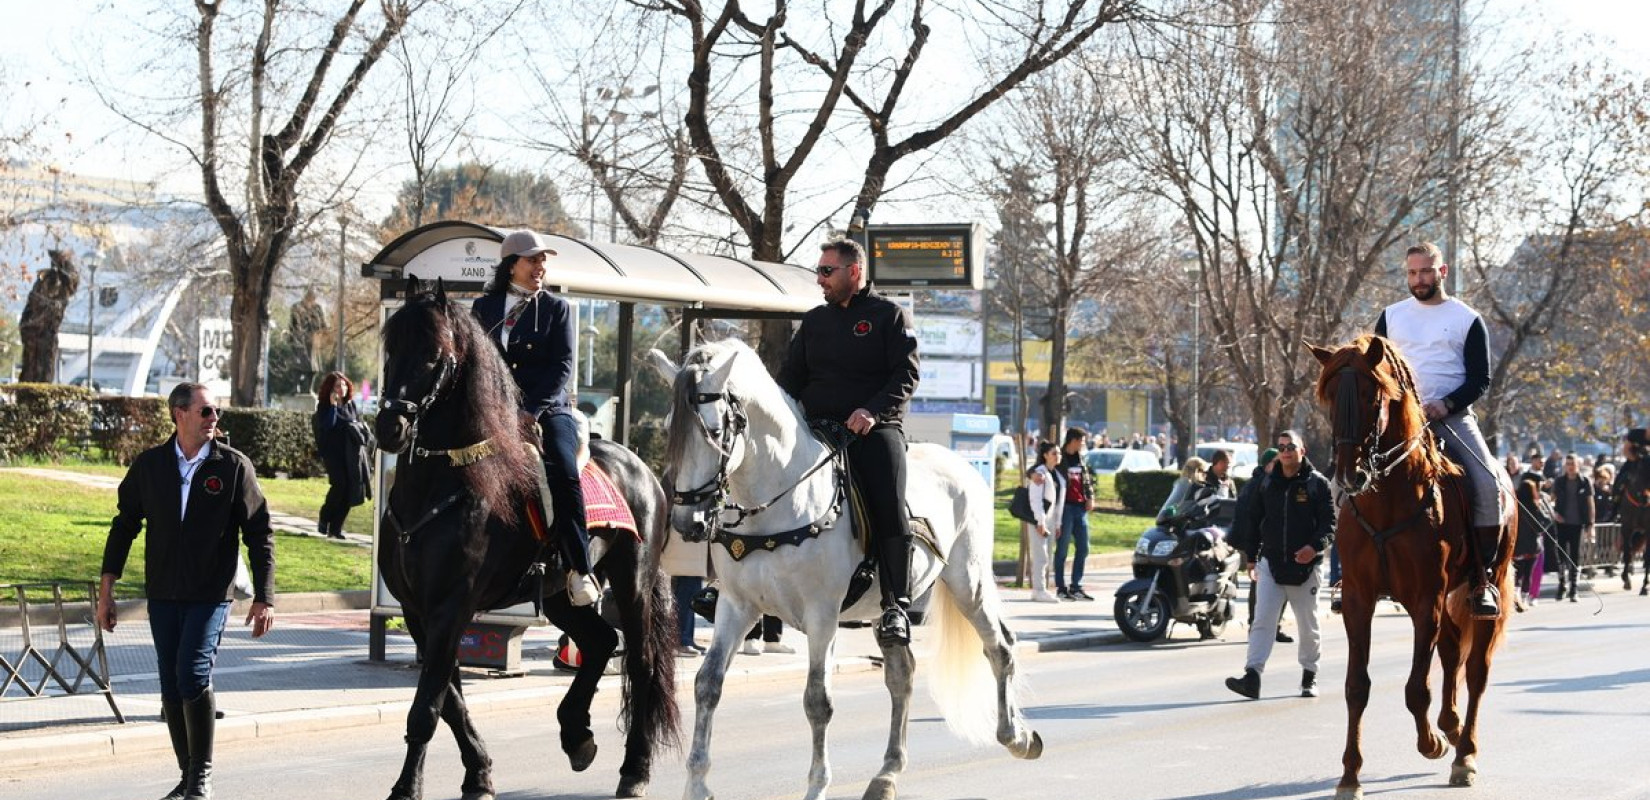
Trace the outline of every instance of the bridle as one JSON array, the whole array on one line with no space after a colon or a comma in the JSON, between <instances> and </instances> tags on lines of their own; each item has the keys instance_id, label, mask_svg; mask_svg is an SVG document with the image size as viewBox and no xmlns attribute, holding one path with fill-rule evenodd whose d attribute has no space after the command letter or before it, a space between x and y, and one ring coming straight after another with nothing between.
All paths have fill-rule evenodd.
<instances>
[{"instance_id":1,"label":"bridle","mask_svg":"<svg viewBox=\"0 0 1650 800\"><path fill-rule=\"evenodd\" d=\"M672 490L672 503L691 510L692 522L685 530L678 528L685 542L699 542L718 539L725 530L737 528L749 518L760 514L801 485L827 465L838 464L835 481L837 494L823 518L803 527L815 533L832 523L843 508L846 490L845 474L839 463L843 446L833 446L821 460L766 502L753 506L745 506L728 502L729 467L740 438L747 433L749 420L741 400L731 392L724 391L715 393L693 392L689 402L696 407L716 403L726 404L718 415L718 425L714 428L706 425L703 414L693 414L702 438L718 452L717 472L693 490ZM731 512L732 519L724 518Z\"/></svg>"},{"instance_id":2,"label":"bridle","mask_svg":"<svg viewBox=\"0 0 1650 800\"><path fill-rule=\"evenodd\" d=\"M1376 389L1378 412L1377 419L1361 442L1351 435L1363 426L1363 408L1357 394L1357 371L1351 366L1344 366L1339 369L1334 417L1335 446L1338 452L1342 445L1354 446L1353 474L1358 478L1358 486L1350 486L1337 475L1337 483L1345 496L1357 496L1373 490L1379 481L1392 473L1421 445L1428 433L1425 426L1408 438L1385 450L1379 450L1379 442L1389 423L1388 400L1380 388Z\"/></svg>"},{"instance_id":3,"label":"bridle","mask_svg":"<svg viewBox=\"0 0 1650 800\"><path fill-rule=\"evenodd\" d=\"M438 360L434 376L427 391L415 401L400 397L382 401L380 412L402 417L407 422L409 433L401 449L393 452L400 453L411 449L411 458L424 458L434 456L448 456L457 461L476 450L491 448L487 440L467 447L450 450L430 450L416 446L420 431L419 422L421 417L446 394L457 371L457 361L454 355L444 352ZM405 393L405 386L400 391Z\"/></svg>"}]
</instances>

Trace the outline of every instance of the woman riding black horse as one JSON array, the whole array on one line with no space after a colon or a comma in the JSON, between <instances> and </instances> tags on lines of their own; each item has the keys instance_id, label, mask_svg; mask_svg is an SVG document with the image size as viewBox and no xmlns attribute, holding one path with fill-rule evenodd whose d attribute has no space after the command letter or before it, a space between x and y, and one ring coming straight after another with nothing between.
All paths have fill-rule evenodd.
<instances>
[{"instance_id":1,"label":"woman riding black horse","mask_svg":"<svg viewBox=\"0 0 1650 800\"><path fill-rule=\"evenodd\" d=\"M562 746L577 771L589 766L597 751L588 709L617 637L592 606L573 606L559 582L539 580L550 543L535 540L525 508L539 496L529 418L520 412L520 394L505 362L471 314L448 301L438 282L435 293L420 292L416 279L409 278L406 304L385 322L384 402L376 424L381 448L399 454L384 512L378 557L380 574L401 605L408 627L424 659L407 726L407 756L390 800L415 800L422 796L422 763L438 717L453 729L465 767L464 800L493 799L489 759L465 708L457 667L457 642L476 612L542 599L544 616L578 643L583 655L579 671L558 710ZM595 568L610 586L626 641L623 714L628 734L617 795L637 798L645 793L654 752L678 738L674 693L675 618L667 581L658 565L667 501L658 482L634 453L610 441L592 441L591 460L612 478L635 517L637 533L605 528L605 553Z\"/></svg>"}]
</instances>

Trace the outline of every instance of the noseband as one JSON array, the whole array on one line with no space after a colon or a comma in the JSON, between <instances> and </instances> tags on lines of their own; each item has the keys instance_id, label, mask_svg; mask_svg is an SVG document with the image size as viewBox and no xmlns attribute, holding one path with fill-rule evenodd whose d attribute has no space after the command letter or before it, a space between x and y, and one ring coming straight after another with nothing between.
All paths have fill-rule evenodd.
<instances>
[{"instance_id":1,"label":"noseband","mask_svg":"<svg viewBox=\"0 0 1650 800\"><path fill-rule=\"evenodd\" d=\"M1377 387L1376 399L1379 410L1375 424L1371 425L1368 433L1361 442L1353 437L1363 424L1364 408L1358 397L1356 369L1345 365L1339 371L1333 421L1337 454L1341 445L1352 445L1354 449L1353 474L1359 477L1361 485L1353 488L1340 479L1337 469L1337 482L1345 495L1356 496L1371 491L1381 479L1391 474L1421 443L1428 433L1425 427L1405 440L1384 451L1379 449L1379 440L1384 434L1389 420L1387 399Z\"/></svg>"},{"instance_id":2,"label":"noseband","mask_svg":"<svg viewBox=\"0 0 1650 800\"><path fill-rule=\"evenodd\" d=\"M416 401L399 398L381 401L381 412L399 416L406 420L410 430L403 447L395 452L404 452L411 446L415 456L431 454L422 451L415 445L419 434L419 421L421 416L445 394L457 370L456 359L453 355L444 353L438 361L434 377L427 392Z\"/></svg>"},{"instance_id":3,"label":"noseband","mask_svg":"<svg viewBox=\"0 0 1650 800\"><path fill-rule=\"evenodd\" d=\"M697 413L693 415L703 437L718 453L717 471L709 480L694 489L671 491L674 505L694 508L694 514L708 517L701 530L683 531L683 539L692 542L704 541L715 534L726 504L729 464L739 440L748 427L748 418L738 397L728 392L714 393L695 392L691 397L691 402L695 407L724 401L726 408L719 414L719 422L715 429L706 425L703 416Z\"/></svg>"}]
</instances>

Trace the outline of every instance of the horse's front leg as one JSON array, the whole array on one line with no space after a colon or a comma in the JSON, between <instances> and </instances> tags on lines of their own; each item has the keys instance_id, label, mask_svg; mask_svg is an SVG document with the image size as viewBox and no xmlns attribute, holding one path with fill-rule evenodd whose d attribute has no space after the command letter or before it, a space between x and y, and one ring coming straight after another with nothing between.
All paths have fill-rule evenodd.
<instances>
[{"instance_id":1,"label":"horse's front leg","mask_svg":"<svg viewBox=\"0 0 1650 800\"><path fill-rule=\"evenodd\" d=\"M1442 596L1425 608L1417 604L1410 609L1414 635L1411 671L1405 689L1406 706L1415 720L1418 752L1428 759L1439 759L1447 753L1448 747L1444 739L1434 731L1428 718L1431 696L1429 683L1433 652L1438 640L1439 621L1442 613L1443 600ZM1446 665L1446 682L1450 673Z\"/></svg>"},{"instance_id":2,"label":"horse's front leg","mask_svg":"<svg viewBox=\"0 0 1650 800\"><path fill-rule=\"evenodd\" d=\"M454 735L465 770L465 776L462 788L462 800L494 800L495 795L490 773L491 761L479 734L473 725L462 691L460 672L456 668L452 673L450 687L442 707L441 715Z\"/></svg>"},{"instance_id":3,"label":"horse's front leg","mask_svg":"<svg viewBox=\"0 0 1650 800\"><path fill-rule=\"evenodd\" d=\"M907 765L907 740L910 704L913 691L915 663L910 647L901 645L890 646L885 645L881 647L884 660L883 672L891 701L891 725L882 768L868 786L862 800L893 800L897 795L897 779ZM816 753L823 752L824 725L815 725Z\"/></svg>"},{"instance_id":4,"label":"horse's front leg","mask_svg":"<svg viewBox=\"0 0 1650 800\"><path fill-rule=\"evenodd\" d=\"M1348 714L1347 730L1343 759L1343 775L1337 787L1335 800L1361 800L1363 793L1358 778L1363 762L1361 751L1361 718L1367 706L1371 683L1368 670L1369 647L1374 606L1377 599L1372 591L1346 585L1343 580L1342 615L1347 634L1348 662L1344 691Z\"/></svg>"},{"instance_id":5,"label":"horse's front leg","mask_svg":"<svg viewBox=\"0 0 1650 800\"><path fill-rule=\"evenodd\" d=\"M423 659L413 701L409 709L406 726L407 751L399 778L393 788L388 800L421 800L423 766L428 747L451 685L452 676L457 667L457 644L461 626L452 614L438 614L423 620L410 616L406 620Z\"/></svg>"},{"instance_id":6,"label":"horse's front leg","mask_svg":"<svg viewBox=\"0 0 1650 800\"><path fill-rule=\"evenodd\" d=\"M714 714L720 699L727 671L734 655L744 636L758 616L756 611L724 591L718 603L714 632L711 645L695 679L696 714L693 737L687 761L688 779L684 792L684 800L712 800L713 796L708 786L707 779L710 764L709 745Z\"/></svg>"}]
</instances>

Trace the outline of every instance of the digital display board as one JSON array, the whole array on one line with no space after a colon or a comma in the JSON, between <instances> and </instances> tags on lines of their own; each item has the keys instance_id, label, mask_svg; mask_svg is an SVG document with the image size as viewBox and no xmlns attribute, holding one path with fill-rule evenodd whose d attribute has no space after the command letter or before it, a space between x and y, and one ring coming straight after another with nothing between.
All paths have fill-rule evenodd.
<instances>
[{"instance_id":1,"label":"digital display board","mask_svg":"<svg viewBox=\"0 0 1650 800\"><path fill-rule=\"evenodd\" d=\"M878 289L922 288L982 288L984 280L984 248L978 224L945 224L941 225L868 225L869 276Z\"/></svg>"}]
</instances>

